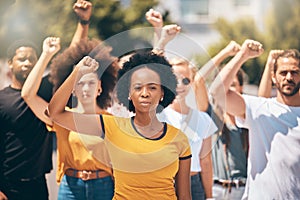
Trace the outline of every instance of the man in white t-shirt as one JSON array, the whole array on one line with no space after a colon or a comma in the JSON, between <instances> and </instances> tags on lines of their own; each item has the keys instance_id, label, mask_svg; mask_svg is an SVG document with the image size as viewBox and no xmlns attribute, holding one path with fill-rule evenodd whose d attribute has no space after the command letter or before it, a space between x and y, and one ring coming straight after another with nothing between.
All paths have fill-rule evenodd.
<instances>
[{"instance_id":1,"label":"man in white t-shirt","mask_svg":"<svg viewBox=\"0 0 300 200\"><path fill-rule=\"evenodd\" d=\"M241 95L229 89L231 83L237 72L248 59L260 56L263 52L262 46L259 42L251 40L246 40L243 44L240 51L232 59L220 72L218 77L214 81L211 87L211 92L216 102L228 112L236 117L238 125L249 129L249 140L248 177L244 194L243 199L298 199L300 195L300 125L300 96L299 92L300 82L300 53L296 50L286 50L279 54L274 64L274 72L271 79L277 88L277 96L274 98L265 98L246 95ZM225 90L225 94L221 92Z\"/></svg>"}]
</instances>

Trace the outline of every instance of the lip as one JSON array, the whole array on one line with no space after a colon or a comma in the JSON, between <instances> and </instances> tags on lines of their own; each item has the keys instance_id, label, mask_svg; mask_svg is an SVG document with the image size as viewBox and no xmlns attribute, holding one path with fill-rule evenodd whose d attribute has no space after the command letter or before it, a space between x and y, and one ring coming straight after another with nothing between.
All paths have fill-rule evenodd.
<instances>
[{"instance_id":1,"label":"lip","mask_svg":"<svg viewBox=\"0 0 300 200\"><path fill-rule=\"evenodd\" d=\"M21 69L23 71L31 71L32 69L32 67L22 66Z\"/></svg>"},{"instance_id":2,"label":"lip","mask_svg":"<svg viewBox=\"0 0 300 200\"><path fill-rule=\"evenodd\" d=\"M283 87L295 87L295 84L291 83L292 84L284 84Z\"/></svg>"},{"instance_id":3,"label":"lip","mask_svg":"<svg viewBox=\"0 0 300 200\"><path fill-rule=\"evenodd\" d=\"M151 102L145 101L141 101L140 104L144 106L152 105L151 104Z\"/></svg>"},{"instance_id":4,"label":"lip","mask_svg":"<svg viewBox=\"0 0 300 200\"><path fill-rule=\"evenodd\" d=\"M91 96L88 94L83 94L82 97L85 98L89 98Z\"/></svg>"}]
</instances>

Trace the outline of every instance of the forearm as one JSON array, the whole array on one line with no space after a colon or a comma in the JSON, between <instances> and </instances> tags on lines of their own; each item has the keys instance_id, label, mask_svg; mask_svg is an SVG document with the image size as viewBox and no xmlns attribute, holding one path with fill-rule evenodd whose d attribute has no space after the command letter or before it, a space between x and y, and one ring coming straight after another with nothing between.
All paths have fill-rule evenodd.
<instances>
[{"instance_id":1,"label":"forearm","mask_svg":"<svg viewBox=\"0 0 300 200\"><path fill-rule=\"evenodd\" d=\"M204 78L210 76L213 71L219 67L223 60L224 60L230 55L223 49L215 56L204 65L197 73L198 74Z\"/></svg>"},{"instance_id":2,"label":"forearm","mask_svg":"<svg viewBox=\"0 0 300 200\"><path fill-rule=\"evenodd\" d=\"M271 97L272 85L271 74L272 66L269 64L268 63L265 67L261 80L259 85L258 92L258 96L264 97L268 98Z\"/></svg>"},{"instance_id":3,"label":"forearm","mask_svg":"<svg viewBox=\"0 0 300 200\"><path fill-rule=\"evenodd\" d=\"M78 74L78 69L76 66L69 76L64 82L58 89L53 96L48 106L48 110L51 117L52 118L54 119L56 115L64 112L65 111L65 107L73 90L74 85L76 82Z\"/></svg>"},{"instance_id":4,"label":"forearm","mask_svg":"<svg viewBox=\"0 0 300 200\"><path fill-rule=\"evenodd\" d=\"M88 38L88 36L89 24L84 24L80 23L80 20L77 25L77 27L74 35L71 42L70 47L73 46L74 46L78 43L79 43L80 40L87 40Z\"/></svg>"},{"instance_id":5,"label":"forearm","mask_svg":"<svg viewBox=\"0 0 300 200\"><path fill-rule=\"evenodd\" d=\"M22 88L21 94L22 98L24 98L25 101L28 100L36 95L37 95L37 93L41 83L43 75L48 64L52 57L52 55L44 52L43 51L39 59L34 67L28 76Z\"/></svg>"},{"instance_id":6,"label":"forearm","mask_svg":"<svg viewBox=\"0 0 300 200\"><path fill-rule=\"evenodd\" d=\"M208 108L209 104L208 95L204 78L200 77L196 77L198 76L196 75L194 83L194 88L196 100L198 110L201 111L206 112Z\"/></svg>"},{"instance_id":7,"label":"forearm","mask_svg":"<svg viewBox=\"0 0 300 200\"><path fill-rule=\"evenodd\" d=\"M203 186L205 192L206 198L211 198L213 197L212 193L213 181L213 174L212 163L211 154L208 154L206 157L200 160L201 166L201 178Z\"/></svg>"},{"instance_id":8,"label":"forearm","mask_svg":"<svg viewBox=\"0 0 300 200\"><path fill-rule=\"evenodd\" d=\"M218 75L213 82L210 88L210 92L214 98L215 101L220 102L224 101L224 97L228 92L231 84L238 71L241 68L242 64L248 59L240 52L238 52L227 64L219 73ZM225 105L219 104L220 106L224 106Z\"/></svg>"}]
</instances>

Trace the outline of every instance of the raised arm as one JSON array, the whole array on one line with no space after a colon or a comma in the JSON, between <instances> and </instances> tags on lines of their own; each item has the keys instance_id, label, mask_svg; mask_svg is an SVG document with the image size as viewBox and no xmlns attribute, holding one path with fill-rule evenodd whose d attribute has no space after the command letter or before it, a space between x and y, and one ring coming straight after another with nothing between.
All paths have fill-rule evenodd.
<instances>
[{"instance_id":1,"label":"raised arm","mask_svg":"<svg viewBox=\"0 0 300 200\"><path fill-rule=\"evenodd\" d=\"M216 55L201 68L196 74L194 78L194 88L196 99L198 110L205 112L207 111L209 104L208 92L207 91L205 82L205 78L209 76L221 63L225 59L230 56L234 56L240 49L241 48L239 44L234 41L230 41L230 43Z\"/></svg>"},{"instance_id":2,"label":"raised arm","mask_svg":"<svg viewBox=\"0 0 300 200\"><path fill-rule=\"evenodd\" d=\"M272 87L272 79L271 79L274 67L275 60L278 55L279 54L283 52L285 50L271 50L269 53L268 57L263 74L259 85L258 92L258 96L269 98L271 97Z\"/></svg>"},{"instance_id":3,"label":"raised arm","mask_svg":"<svg viewBox=\"0 0 300 200\"><path fill-rule=\"evenodd\" d=\"M163 19L161 13L151 8L150 10L146 12L145 16L147 20L154 28L154 46L156 45L161 36L161 30L163 26Z\"/></svg>"},{"instance_id":4,"label":"raised arm","mask_svg":"<svg viewBox=\"0 0 300 200\"><path fill-rule=\"evenodd\" d=\"M41 55L39 59L34 67L28 76L22 88L21 95L24 100L38 118L44 122L49 125L52 125L52 121L44 114L44 110L47 108L48 104L44 99L37 95L38 90L40 86L44 72L47 66L47 65L51 59L60 49L60 38L53 37L49 37L44 40L43 45L43 50Z\"/></svg>"},{"instance_id":5,"label":"raised arm","mask_svg":"<svg viewBox=\"0 0 300 200\"><path fill-rule=\"evenodd\" d=\"M227 58L230 56L234 56L240 50L241 46L237 43L234 41L230 41L228 45L224 48L201 68L198 72L197 75L203 77L208 77L212 72L215 68L219 67L222 62Z\"/></svg>"},{"instance_id":6,"label":"raised arm","mask_svg":"<svg viewBox=\"0 0 300 200\"><path fill-rule=\"evenodd\" d=\"M215 79L212 84L210 88L211 95L219 106L226 112L230 114L244 118L245 110L245 104L244 100L242 96L236 92L229 89L232 82L238 71L241 67L248 59L253 58L260 56L263 52L262 44L256 41L247 39L243 44L240 50L226 65L219 73L219 74Z\"/></svg>"},{"instance_id":7,"label":"raised arm","mask_svg":"<svg viewBox=\"0 0 300 200\"><path fill-rule=\"evenodd\" d=\"M175 38L177 34L181 31L181 27L175 24L170 24L172 25L166 25L162 28L161 35L160 39L154 47L153 52L157 53L158 54L163 54L166 46L169 42Z\"/></svg>"},{"instance_id":8,"label":"raised arm","mask_svg":"<svg viewBox=\"0 0 300 200\"><path fill-rule=\"evenodd\" d=\"M80 40L85 39L87 40L88 38L88 34L90 18L92 14L92 3L88 1L81 0L77 0L77 2L73 4L73 9L77 16L79 20L78 21L77 27L71 42L70 46L75 46Z\"/></svg>"},{"instance_id":9,"label":"raised arm","mask_svg":"<svg viewBox=\"0 0 300 200\"><path fill-rule=\"evenodd\" d=\"M102 132L102 128L100 123L100 119L99 115L95 114L84 114L71 112L64 109L66 105L74 87L74 86L83 75L96 71L99 65L97 61L88 56L86 56L78 63L72 72L69 76L54 94L49 104L48 109L48 113L51 119L58 124L70 130L77 132L86 134L99 136Z\"/></svg>"}]
</instances>

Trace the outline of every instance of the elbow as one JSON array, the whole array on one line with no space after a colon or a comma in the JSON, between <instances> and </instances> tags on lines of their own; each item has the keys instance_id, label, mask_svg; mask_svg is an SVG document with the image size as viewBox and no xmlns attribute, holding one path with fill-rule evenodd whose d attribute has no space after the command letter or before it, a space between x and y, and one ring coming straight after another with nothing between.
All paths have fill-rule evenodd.
<instances>
[{"instance_id":1,"label":"elbow","mask_svg":"<svg viewBox=\"0 0 300 200\"><path fill-rule=\"evenodd\" d=\"M49 104L45 111L45 114L53 121L55 121L57 117L58 113L51 104Z\"/></svg>"},{"instance_id":2,"label":"elbow","mask_svg":"<svg viewBox=\"0 0 300 200\"><path fill-rule=\"evenodd\" d=\"M21 92L21 96L24 100L27 104L30 100L31 95L29 93L22 90Z\"/></svg>"}]
</instances>

